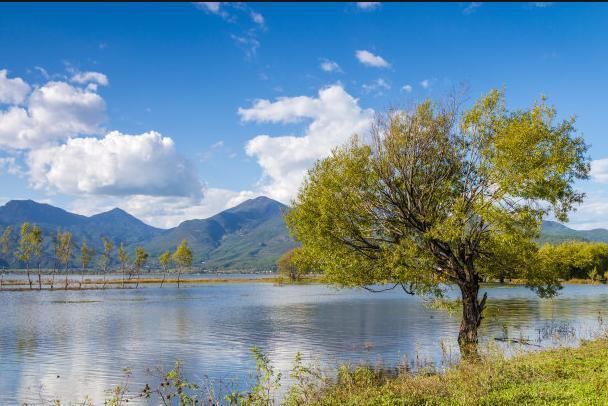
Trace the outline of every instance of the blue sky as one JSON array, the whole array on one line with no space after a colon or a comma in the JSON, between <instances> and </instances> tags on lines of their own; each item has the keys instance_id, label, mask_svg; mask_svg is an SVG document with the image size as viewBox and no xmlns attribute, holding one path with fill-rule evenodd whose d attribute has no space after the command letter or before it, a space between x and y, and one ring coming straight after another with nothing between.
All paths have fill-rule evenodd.
<instances>
[{"instance_id":1,"label":"blue sky","mask_svg":"<svg viewBox=\"0 0 608 406\"><path fill-rule=\"evenodd\" d=\"M579 185L589 196L570 222L576 228L608 227L608 152L606 98L608 91L608 6L604 4L512 3L392 4L363 3L299 4L154 3L146 4L1 4L0 14L0 199L33 198L88 215L119 206L152 224L168 228L187 218L203 218L261 193L289 203L307 167L355 132L365 132L373 113L392 106L407 106L429 97L440 98L464 83L472 100L493 88L505 88L510 107L526 107L544 93L562 117L577 114L577 127L592 146L593 178Z\"/></svg>"}]
</instances>

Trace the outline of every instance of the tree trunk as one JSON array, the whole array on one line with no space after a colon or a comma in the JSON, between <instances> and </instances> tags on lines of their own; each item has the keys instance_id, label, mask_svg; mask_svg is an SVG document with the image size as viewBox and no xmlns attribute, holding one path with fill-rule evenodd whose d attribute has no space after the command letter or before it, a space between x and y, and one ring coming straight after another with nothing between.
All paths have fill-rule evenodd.
<instances>
[{"instance_id":1,"label":"tree trunk","mask_svg":"<svg viewBox=\"0 0 608 406\"><path fill-rule=\"evenodd\" d=\"M181 271L178 271L178 275L177 286L179 289L180 285L180 279Z\"/></svg>"},{"instance_id":2,"label":"tree trunk","mask_svg":"<svg viewBox=\"0 0 608 406\"><path fill-rule=\"evenodd\" d=\"M484 310L487 294L485 294L481 300L478 300L479 284L477 276L473 274L471 280L463 281L459 284L462 297L463 314L459 332L458 341L462 357L465 359L474 359L478 358L477 346L478 342L478 329L481 323L483 310Z\"/></svg>"},{"instance_id":3,"label":"tree trunk","mask_svg":"<svg viewBox=\"0 0 608 406\"><path fill-rule=\"evenodd\" d=\"M65 282L65 290L68 290L69 283L68 278L68 273L67 264L64 270L66 275Z\"/></svg>"},{"instance_id":4,"label":"tree trunk","mask_svg":"<svg viewBox=\"0 0 608 406\"><path fill-rule=\"evenodd\" d=\"M40 264L38 264L38 274L39 290L43 289L42 288L41 279L41 273Z\"/></svg>"},{"instance_id":5,"label":"tree trunk","mask_svg":"<svg viewBox=\"0 0 608 406\"><path fill-rule=\"evenodd\" d=\"M123 289L125 286L125 273L124 264L121 270L122 272L122 279L121 284Z\"/></svg>"},{"instance_id":6,"label":"tree trunk","mask_svg":"<svg viewBox=\"0 0 608 406\"><path fill-rule=\"evenodd\" d=\"M167 272L163 273L163 278L160 285L160 287L161 289L165 281L166 277L166 273Z\"/></svg>"},{"instance_id":7,"label":"tree trunk","mask_svg":"<svg viewBox=\"0 0 608 406\"><path fill-rule=\"evenodd\" d=\"M140 271L137 271L137 276L136 289L137 289L139 284L140 278Z\"/></svg>"},{"instance_id":8,"label":"tree trunk","mask_svg":"<svg viewBox=\"0 0 608 406\"><path fill-rule=\"evenodd\" d=\"M32 285L33 283L31 279L30 274L29 263L27 266L27 276L30 290L32 290Z\"/></svg>"}]
</instances>

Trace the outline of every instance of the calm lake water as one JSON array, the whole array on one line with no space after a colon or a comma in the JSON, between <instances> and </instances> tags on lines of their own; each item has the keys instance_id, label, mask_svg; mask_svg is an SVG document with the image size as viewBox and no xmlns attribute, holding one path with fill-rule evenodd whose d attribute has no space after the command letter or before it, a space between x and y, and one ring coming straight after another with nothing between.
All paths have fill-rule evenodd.
<instances>
[{"instance_id":1,"label":"calm lake water","mask_svg":"<svg viewBox=\"0 0 608 406\"><path fill-rule=\"evenodd\" d=\"M319 362L323 368L332 368L343 362L394 365L413 362L417 355L436 362L442 358L441 344L457 354L456 337L460 317L424 305L423 300L397 291L374 293L361 290L339 290L317 285L279 287L262 283L186 287L179 289L174 287L77 291L0 292L0 405L55 399L76 401L88 396L97 404L103 404L104 392L123 381L122 368L133 368L130 386L134 390L157 381L147 369L170 368L176 359L183 359L185 373L192 380L201 381L208 377L215 382L230 382L244 389L250 382L255 366L249 350L255 345L266 351L279 371L289 371L296 351L301 351L305 360ZM524 287L488 287L491 307L483 326L483 336L488 341L506 334L514 338L525 337L542 346L553 345L555 334L568 336L574 330L578 336L589 336L600 327L608 306L608 286L569 285L555 299L541 300Z\"/></svg>"}]
</instances>

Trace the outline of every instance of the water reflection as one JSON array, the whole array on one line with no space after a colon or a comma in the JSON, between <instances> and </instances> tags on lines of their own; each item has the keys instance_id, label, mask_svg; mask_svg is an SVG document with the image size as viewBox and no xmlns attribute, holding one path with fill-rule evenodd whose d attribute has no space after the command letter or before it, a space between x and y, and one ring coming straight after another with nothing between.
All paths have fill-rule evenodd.
<instances>
[{"instance_id":1,"label":"water reflection","mask_svg":"<svg viewBox=\"0 0 608 406\"><path fill-rule=\"evenodd\" d=\"M306 361L317 360L328 368L344 362L397 364L406 359L411 363L418 357L438 362L442 356L441 346L457 351L455 342L459 321L458 316L425 307L420 299L397 292L373 293L356 290L337 291L323 286L273 286L269 284L233 284L192 287L183 289L147 287L139 290L2 292L0 299L3 315L0 320L0 405L44 399L82 400L86 394L98 405L104 397L104 391L122 382L122 368L133 367L132 387L136 388L151 380L145 369L169 368L177 358L183 360L186 374L193 379L236 380L241 387L246 385L254 369L250 348L255 345L267 352L278 370L287 371L291 366L295 352L301 351ZM486 341L503 336L522 337L544 345L556 343L555 338L573 329L579 334L591 334L596 331L608 304L608 288L604 286L567 286L558 298L543 301L522 287L489 287L490 307L482 328Z\"/></svg>"}]
</instances>

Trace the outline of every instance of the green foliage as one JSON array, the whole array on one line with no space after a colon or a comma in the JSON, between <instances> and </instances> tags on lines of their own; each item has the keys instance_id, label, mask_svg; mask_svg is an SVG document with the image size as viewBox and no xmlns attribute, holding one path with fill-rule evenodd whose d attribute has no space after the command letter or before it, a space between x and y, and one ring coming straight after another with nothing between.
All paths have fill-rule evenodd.
<instances>
[{"instance_id":1,"label":"green foliage","mask_svg":"<svg viewBox=\"0 0 608 406\"><path fill-rule=\"evenodd\" d=\"M371 145L363 144L355 137L348 144L334 150L328 158L318 161L310 171L286 219L293 236L302 243L302 253L315 268L323 271L327 281L344 286L364 286L382 283L391 283L417 293L435 292L439 283L455 283L476 298L479 280L508 276L522 278L542 295L554 294L559 286L558 278L540 267L535 239L539 233L542 219L551 212L562 221L571 209L582 200L583 195L573 189L573 181L588 177L589 163L584 142L575 132L573 119L555 123L555 110L545 104L544 99L527 110L507 111L502 91L492 91L460 116L452 106L438 107L429 102L422 103L412 112L390 112L375 124ZM481 300L474 312L484 308Z\"/></svg>"},{"instance_id":2,"label":"green foliage","mask_svg":"<svg viewBox=\"0 0 608 406\"><path fill-rule=\"evenodd\" d=\"M5 257L7 257L9 252L10 252L12 239L13 229L11 226L7 226L0 237L0 253Z\"/></svg>"},{"instance_id":3,"label":"green foliage","mask_svg":"<svg viewBox=\"0 0 608 406\"><path fill-rule=\"evenodd\" d=\"M29 223L23 223L20 229L18 246L15 252L16 259L23 263L28 267L33 251L32 241L31 236L31 229Z\"/></svg>"},{"instance_id":4,"label":"green foliage","mask_svg":"<svg viewBox=\"0 0 608 406\"><path fill-rule=\"evenodd\" d=\"M576 241L570 241L557 245L546 244L539 249L539 256L544 269L557 275L561 278L566 280L576 278L584 279L589 278L595 280L601 280L605 278L605 274L608 269L608 243L592 243Z\"/></svg>"},{"instance_id":5,"label":"green foliage","mask_svg":"<svg viewBox=\"0 0 608 406\"><path fill-rule=\"evenodd\" d=\"M274 405L276 392L280 387L281 373L275 374L274 368L271 364L268 355L263 352L254 346L251 350L256 363L256 384L246 393L233 392L225 397L225 401L232 405L265 406Z\"/></svg>"},{"instance_id":6,"label":"green foliage","mask_svg":"<svg viewBox=\"0 0 608 406\"><path fill-rule=\"evenodd\" d=\"M144 267L147 262L149 255L144 249L143 247L137 247L135 252L135 256L134 265L137 273L138 272L140 271L142 267Z\"/></svg>"},{"instance_id":7,"label":"green foliage","mask_svg":"<svg viewBox=\"0 0 608 406\"><path fill-rule=\"evenodd\" d=\"M29 237L30 242L32 257L37 259L39 264L41 259L43 246L43 241L44 239L42 230L38 225L33 225L30 230Z\"/></svg>"},{"instance_id":8,"label":"green foliage","mask_svg":"<svg viewBox=\"0 0 608 406\"><path fill-rule=\"evenodd\" d=\"M80 252L80 259L81 265L84 270L88 269L90 263L95 254L95 252L94 248L88 246L85 240L81 245Z\"/></svg>"},{"instance_id":9,"label":"green foliage","mask_svg":"<svg viewBox=\"0 0 608 406\"><path fill-rule=\"evenodd\" d=\"M56 238L56 254L57 258L61 264L63 264L65 269L67 269L69 265L72 255L73 244L72 241L72 234L67 231L64 232L58 231Z\"/></svg>"},{"instance_id":10,"label":"green foliage","mask_svg":"<svg viewBox=\"0 0 608 406\"><path fill-rule=\"evenodd\" d=\"M100 267L105 274L108 271L111 260L111 257L114 246L113 242L108 239L106 237L102 238L103 250L99 263Z\"/></svg>"},{"instance_id":11,"label":"green foliage","mask_svg":"<svg viewBox=\"0 0 608 406\"><path fill-rule=\"evenodd\" d=\"M168 251L164 251L159 257L159 263L164 272L166 272L167 271L170 264L171 258L171 253Z\"/></svg>"},{"instance_id":12,"label":"green foliage","mask_svg":"<svg viewBox=\"0 0 608 406\"><path fill-rule=\"evenodd\" d=\"M176 263L179 268L188 268L192 266L193 257L192 256L192 252L188 244L188 240L183 240L176 249L172 257L174 262Z\"/></svg>"},{"instance_id":13,"label":"green foliage","mask_svg":"<svg viewBox=\"0 0 608 406\"><path fill-rule=\"evenodd\" d=\"M125 268L127 267L130 260L129 256L125 248L123 243L121 242L119 247L118 250L118 258L121 265L121 268L124 273Z\"/></svg>"},{"instance_id":14,"label":"green foliage","mask_svg":"<svg viewBox=\"0 0 608 406\"><path fill-rule=\"evenodd\" d=\"M283 404L290 406L296 406L308 404L315 398L320 386L325 382L320 369L305 365L302 361L302 355L298 352L296 354L293 366L290 375L293 381L285 398Z\"/></svg>"},{"instance_id":15,"label":"green foliage","mask_svg":"<svg viewBox=\"0 0 608 406\"><path fill-rule=\"evenodd\" d=\"M295 248L288 251L279 258L277 262L277 268L279 273L293 281L297 281L301 279L301 277L312 272L311 267L306 262L306 257L301 254L301 250L299 248Z\"/></svg>"}]
</instances>

